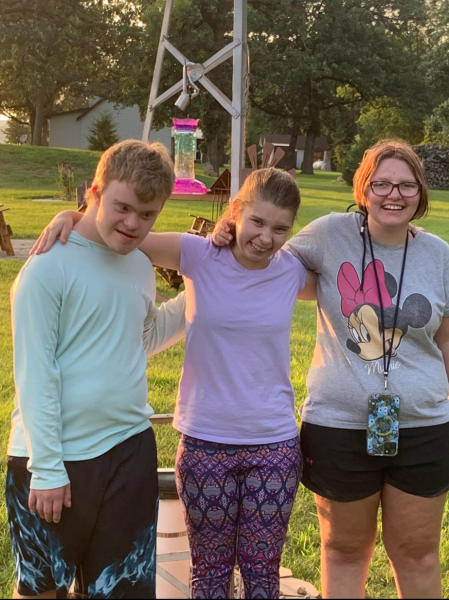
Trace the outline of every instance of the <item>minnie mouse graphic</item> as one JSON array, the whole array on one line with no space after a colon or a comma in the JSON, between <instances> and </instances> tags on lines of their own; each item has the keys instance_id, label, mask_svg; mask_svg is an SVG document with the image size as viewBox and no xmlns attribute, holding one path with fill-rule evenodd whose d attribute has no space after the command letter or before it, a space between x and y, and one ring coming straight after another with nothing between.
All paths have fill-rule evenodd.
<instances>
[{"instance_id":1,"label":"minnie mouse graphic","mask_svg":"<svg viewBox=\"0 0 449 600\"><path fill-rule=\"evenodd\" d=\"M396 307L392 301L397 292L397 282L391 274L385 271L383 263L377 259L366 267L364 274L362 287L354 266L348 262L342 263L337 276L337 284L341 299L341 311L348 320L348 326L351 337L346 343L347 348L366 361L377 360L383 356L382 323L379 297L374 269L376 265L384 313L384 319L386 346L387 355L392 345L392 357L396 356L398 348L402 339L407 333L409 327L416 328L422 328L430 321L432 310L430 303L426 297L417 293L412 294L406 298L398 312L398 317L393 340L393 324Z\"/></svg>"}]
</instances>

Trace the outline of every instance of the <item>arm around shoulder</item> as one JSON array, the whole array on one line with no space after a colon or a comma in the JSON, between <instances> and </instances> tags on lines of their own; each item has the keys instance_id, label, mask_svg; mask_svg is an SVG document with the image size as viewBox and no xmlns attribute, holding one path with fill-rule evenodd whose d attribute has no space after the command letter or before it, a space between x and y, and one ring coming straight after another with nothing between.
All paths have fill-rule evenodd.
<instances>
[{"instance_id":1,"label":"arm around shoulder","mask_svg":"<svg viewBox=\"0 0 449 600\"><path fill-rule=\"evenodd\" d=\"M144 348L148 358L174 345L185 337L185 292L182 292L175 298L161 304L162 305L158 308L153 304L145 321L143 339Z\"/></svg>"},{"instance_id":2,"label":"arm around shoulder","mask_svg":"<svg viewBox=\"0 0 449 600\"><path fill-rule=\"evenodd\" d=\"M328 227L330 215L326 215L315 220L307 225L286 242L284 248L290 252L293 256L301 261L307 269L320 273L322 269L325 251L328 244Z\"/></svg>"},{"instance_id":3,"label":"arm around shoulder","mask_svg":"<svg viewBox=\"0 0 449 600\"><path fill-rule=\"evenodd\" d=\"M305 285L303 289L298 293L297 298L299 300L308 301L317 300L317 274L312 271L306 270L306 274Z\"/></svg>"},{"instance_id":4,"label":"arm around shoulder","mask_svg":"<svg viewBox=\"0 0 449 600\"><path fill-rule=\"evenodd\" d=\"M166 268L179 270L181 261L181 241L183 234L175 232L165 233L154 233L150 232L139 247L149 258L152 264Z\"/></svg>"}]
</instances>

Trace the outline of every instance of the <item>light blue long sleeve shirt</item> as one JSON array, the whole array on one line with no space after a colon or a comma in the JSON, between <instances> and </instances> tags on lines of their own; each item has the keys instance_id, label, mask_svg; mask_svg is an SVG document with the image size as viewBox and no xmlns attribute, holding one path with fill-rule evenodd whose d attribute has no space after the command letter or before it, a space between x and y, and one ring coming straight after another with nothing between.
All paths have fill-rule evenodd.
<instances>
[{"instance_id":1,"label":"light blue long sleeve shirt","mask_svg":"<svg viewBox=\"0 0 449 600\"><path fill-rule=\"evenodd\" d=\"M154 412L147 402L146 353L154 354L182 338L184 334L184 295L158 309L154 302L156 287L154 272L148 258L138 249L125 256L116 254L108 247L89 241L73 231L65 245L56 244L49 253L31 257L23 267L13 285L11 294L16 394L8 450L10 456L29 456L28 468L32 474L31 485L32 489L52 489L70 483L63 461L87 460L103 454L118 444L150 427L149 418Z\"/></svg>"}]
</instances>

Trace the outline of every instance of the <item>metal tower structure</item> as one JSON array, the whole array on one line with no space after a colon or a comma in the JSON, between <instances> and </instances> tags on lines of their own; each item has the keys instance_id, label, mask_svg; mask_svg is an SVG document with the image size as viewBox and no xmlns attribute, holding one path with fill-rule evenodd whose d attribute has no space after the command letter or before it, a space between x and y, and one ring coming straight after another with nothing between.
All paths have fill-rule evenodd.
<instances>
[{"instance_id":1,"label":"metal tower structure","mask_svg":"<svg viewBox=\"0 0 449 600\"><path fill-rule=\"evenodd\" d=\"M186 82L197 89L196 82L200 83L227 111L232 116L231 145L231 197L235 196L241 185L244 154L245 121L248 101L247 95L248 61L247 34L247 0L234 0L234 18L233 41L211 57L202 64L189 61L169 40L169 27L173 4L174 0L166 0L165 8L155 67L153 75L148 106L142 139L148 142L151 131L155 108L174 95L182 92L176 104L181 108L185 108L189 102L186 96ZM160 79L163 65L165 50L169 51L183 66L183 79L158 96ZM232 101L205 75L232 56L233 62Z\"/></svg>"}]
</instances>

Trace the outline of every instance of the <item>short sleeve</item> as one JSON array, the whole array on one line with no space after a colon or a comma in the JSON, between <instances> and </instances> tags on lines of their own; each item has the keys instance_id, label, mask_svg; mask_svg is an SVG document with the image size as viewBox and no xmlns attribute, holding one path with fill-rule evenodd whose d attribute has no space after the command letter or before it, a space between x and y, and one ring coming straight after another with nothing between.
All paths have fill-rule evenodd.
<instances>
[{"instance_id":1,"label":"short sleeve","mask_svg":"<svg viewBox=\"0 0 449 600\"><path fill-rule=\"evenodd\" d=\"M191 279L195 271L198 267L198 263L204 259L211 251L212 242L210 237L206 238L191 234L183 234L181 240L181 251L180 274Z\"/></svg>"},{"instance_id":2,"label":"short sleeve","mask_svg":"<svg viewBox=\"0 0 449 600\"><path fill-rule=\"evenodd\" d=\"M445 254L444 263L444 282L445 298L446 300L444 310L444 317L449 317L449 245Z\"/></svg>"},{"instance_id":3,"label":"short sleeve","mask_svg":"<svg viewBox=\"0 0 449 600\"><path fill-rule=\"evenodd\" d=\"M288 241L284 247L308 269L318 273L322 273L322 267L328 239L328 230L329 214L313 221L296 234Z\"/></svg>"},{"instance_id":4,"label":"short sleeve","mask_svg":"<svg viewBox=\"0 0 449 600\"><path fill-rule=\"evenodd\" d=\"M298 289L298 293L299 293L304 289L306 282L307 270L306 268L300 260L299 261L295 259L295 263L294 268L297 269L298 276L299 282Z\"/></svg>"}]
</instances>

